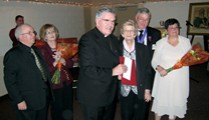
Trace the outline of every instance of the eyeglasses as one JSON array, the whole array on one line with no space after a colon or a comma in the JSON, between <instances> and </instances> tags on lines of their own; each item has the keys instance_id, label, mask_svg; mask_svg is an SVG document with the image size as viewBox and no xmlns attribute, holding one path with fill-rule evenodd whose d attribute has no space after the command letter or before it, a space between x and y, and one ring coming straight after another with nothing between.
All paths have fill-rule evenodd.
<instances>
[{"instance_id":1,"label":"eyeglasses","mask_svg":"<svg viewBox=\"0 0 209 120\"><path fill-rule=\"evenodd\" d=\"M146 19L138 18L137 21L145 22L149 22L150 19Z\"/></svg>"},{"instance_id":2,"label":"eyeglasses","mask_svg":"<svg viewBox=\"0 0 209 120\"><path fill-rule=\"evenodd\" d=\"M32 34L36 35L37 34L36 31L30 31L27 33L23 33L19 35L23 35L28 34L30 35L34 35Z\"/></svg>"},{"instance_id":3,"label":"eyeglasses","mask_svg":"<svg viewBox=\"0 0 209 120\"><path fill-rule=\"evenodd\" d=\"M115 23L117 21L113 20L105 19L100 19L106 22L110 22Z\"/></svg>"},{"instance_id":4,"label":"eyeglasses","mask_svg":"<svg viewBox=\"0 0 209 120\"><path fill-rule=\"evenodd\" d=\"M168 29L173 30L177 30L181 28L182 27L168 27Z\"/></svg>"},{"instance_id":5,"label":"eyeglasses","mask_svg":"<svg viewBox=\"0 0 209 120\"><path fill-rule=\"evenodd\" d=\"M56 33L55 31L50 31L45 33L47 34L45 35L48 35Z\"/></svg>"},{"instance_id":6,"label":"eyeglasses","mask_svg":"<svg viewBox=\"0 0 209 120\"><path fill-rule=\"evenodd\" d=\"M124 32L136 32L136 30L124 30Z\"/></svg>"}]
</instances>

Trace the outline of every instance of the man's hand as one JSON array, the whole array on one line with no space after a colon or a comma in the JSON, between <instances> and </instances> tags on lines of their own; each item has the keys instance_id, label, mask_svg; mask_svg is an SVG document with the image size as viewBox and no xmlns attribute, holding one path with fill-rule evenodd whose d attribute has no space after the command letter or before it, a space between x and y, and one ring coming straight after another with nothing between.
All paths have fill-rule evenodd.
<instances>
[{"instance_id":1,"label":"man's hand","mask_svg":"<svg viewBox=\"0 0 209 120\"><path fill-rule=\"evenodd\" d=\"M24 101L21 102L17 104L19 110L26 110L27 108L26 102Z\"/></svg>"},{"instance_id":2,"label":"man's hand","mask_svg":"<svg viewBox=\"0 0 209 120\"><path fill-rule=\"evenodd\" d=\"M117 65L117 66L113 68L112 72L112 76L115 76L120 75L126 72L127 70L127 66L123 64L121 64Z\"/></svg>"}]
</instances>

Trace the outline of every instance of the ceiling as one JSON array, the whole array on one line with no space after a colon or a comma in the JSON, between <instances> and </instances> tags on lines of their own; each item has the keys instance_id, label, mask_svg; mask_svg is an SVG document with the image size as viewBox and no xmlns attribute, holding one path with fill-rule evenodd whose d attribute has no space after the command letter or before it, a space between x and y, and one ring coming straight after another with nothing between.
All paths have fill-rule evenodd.
<instances>
[{"instance_id":1,"label":"ceiling","mask_svg":"<svg viewBox=\"0 0 209 120\"><path fill-rule=\"evenodd\" d=\"M148 2L152 2L169 1L184 1L182 0L2 0L7 2L11 1L15 1L19 2L24 1L31 2L40 3L57 4L73 5L82 6L94 6L111 5L130 5L144 3Z\"/></svg>"}]
</instances>

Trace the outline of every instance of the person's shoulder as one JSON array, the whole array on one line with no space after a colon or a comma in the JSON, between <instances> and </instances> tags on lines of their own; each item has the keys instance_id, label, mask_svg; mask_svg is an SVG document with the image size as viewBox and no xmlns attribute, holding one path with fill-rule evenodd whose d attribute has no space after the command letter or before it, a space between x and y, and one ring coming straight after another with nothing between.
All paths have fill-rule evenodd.
<instances>
[{"instance_id":1,"label":"person's shoulder","mask_svg":"<svg viewBox=\"0 0 209 120\"><path fill-rule=\"evenodd\" d=\"M191 44L190 39L183 36L179 35L179 40L184 43Z\"/></svg>"},{"instance_id":2,"label":"person's shoulder","mask_svg":"<svg viewBox=\"0 0 209 120\"><path fill-rule=\"evenodd\" d=\"M147 29L153 32L159 32L160 34L160 30L157 29L149 26L148 25Z\"/></svg>"},{"instance_id":3,"label":"person's shoulder","mask_svg":"<svg viewBox=\"0 0 209 120\"><path fill-rule=\"evenodd\" d=\"M17 27L15 27L10 30L11 31L17 30L16 29Z\"/></svg>"},{"instance_id":4,"label":"person's shoulder","mask_svg":"<svg viewBox=\"0 0 209 120\"><path fill-rule=\"evenodd\" d=\"M189 38L187 38L181 35L179 35L179 38L184 39L188 39L189 41Z\"/></svg>"},{"instance_id":5,"label":"person's shoulder","mask_svg":"<svg viewBox=\"0 0 209 120\"><path fill-rule=\"evenodd\" d=\"M12 28L9 33L10 34L14 34L16 29L16 27L14 28Z\"/></svg>"},{"instance_id":6,"label":"person's shoulder","mask_svg":"<svg viewBox=\"0 0 209 120\"><path fill-rule=\"evenodd\" d=\"M118 40L120 39L116 38L118 37L113 34L110 35L111 39L119 41Z\"/></svg>"},{"instance_id":7,"label":"person's shoulder","mask_svg":"<svg viewBox=\"0 0 209 120\"><path fill-rule=\"evenodd\" d=\"M183 36L179 35L179 40L186 41L186 42L190 42L190 39Z\"/></svg>"},{"instance_id":8,"label":"person's shoulder","mask_svg":"<svg viewBox=\"0 0 209 120\"><path fill-rule=\"evenodd\" d=\"M91 37L96 35L96 33L95 29L92 29L82 35L81 38L81 39Z\"/></svg>"},{"instance_id":9,"label":"person's shoulder","mask_svg":"<svg viewBox=\"0 0 209 120\"><path fill-rule=\"evenodd\" d=\"M19 47L16 46L12 48L7 51L4 56L7 57L9 56L14 57L20 55L21 55L22 52L21 51L19 48Z\"/></svg>"},{"instance_id":10,"label":"person's shoulder","mask_svg":"<svg viewBox=\"0 0 209 120\"><path fill-rule=\"evenodd\" d=\"M166 37L164 37L162 38L156 42L156 45L160 46L166 43L166 42L168 38Z\"/></svg>"}]
</instances>

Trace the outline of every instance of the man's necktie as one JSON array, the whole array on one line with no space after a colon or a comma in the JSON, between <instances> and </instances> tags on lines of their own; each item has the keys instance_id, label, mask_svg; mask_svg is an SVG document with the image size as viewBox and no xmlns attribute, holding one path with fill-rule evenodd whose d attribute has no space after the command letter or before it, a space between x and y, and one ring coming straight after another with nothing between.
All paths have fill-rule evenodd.
<instances>
[{"instance_id":1,"label":"man's necktie","mask_svg":"<svg viewBox=\"0 0 209 120\"><path fill-rule=\"evenodd\" d=\"M138 41L139 43L143 43L143 39L142 38L143 34L143 30L139 30Z\"/></svg>"},{"instance_id":2,"label":"man's necktie","mask_svg":"<svg viewBox=\"0 0 209 120\"><path fill-rule=\"evenodd\" d=\"M31 52L33 55L35 59L36 64L40 71L43 79L45 80L43 81L47 81L46 77L42 64L41 64L39 59L34 50L31 48Z\"/></svg>"},{"instance_id":3,"label":"man's necktie","mask_svg":"<svg viewBox=\"0 0 209 120\"><path fill-rule=\"evenodd\" d=\"M143 35L143 30L141 30L139 31L140 35L139 33L139 38L141 39Z\"/></svg>"}]
</instances>

